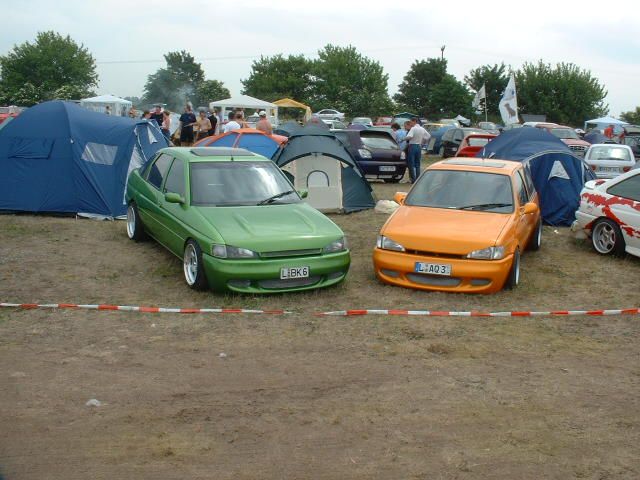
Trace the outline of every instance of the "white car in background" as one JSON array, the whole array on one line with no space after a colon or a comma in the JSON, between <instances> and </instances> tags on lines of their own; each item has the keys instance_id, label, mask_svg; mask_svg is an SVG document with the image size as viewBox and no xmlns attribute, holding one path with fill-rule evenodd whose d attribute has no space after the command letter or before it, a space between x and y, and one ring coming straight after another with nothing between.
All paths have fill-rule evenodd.
<instances>
[{"instance_id":1,"label":"white car in background","mask_svg":"<svg viewBox=\"0 0 640 480\"><path fill-rule=\"evenodd\" d=\"M367 117L356 117L352 119L351 124L354 124L363 125L367 127L373 127L373 122L371 118Z\"/></svg>"},{"instance_id":2,"label":"white car in background","mask_svg":"<svg viewBox=\"0 0 640 480\"><path fill-rule=\"evenodd\" d=\"M598 178L610 179L627 172L633 168L636 162L632 149L628 145L608 144L593 144L587 151L584 158L585 162L590 166Z\"/></svg>"},{"instance_id":3,"label":"white car in background","mask_svg":"<svg viewBox=\"0 0 640 480\"><path fill-rule=\"evenodd\" d=\"M336 110L332 109L323 109L313 115L317 116L321 119L335 120L339 120L344 122L345 114Z\"/></svg>"},{"instance_id":4,"label":"white car in background","mask_svg":"<svg viewBox=\"0 0 640 480\"><path fill-rule=\"evenodd\" d=\"M580 205L576 213L576 218L571 228L577 238L591 238L591 242L595 250L600 254L622 256L625 252L640 257L640 169L634 169L611 180L594 180L587 182L581 192Z\"/></svg>"}]
</instances>

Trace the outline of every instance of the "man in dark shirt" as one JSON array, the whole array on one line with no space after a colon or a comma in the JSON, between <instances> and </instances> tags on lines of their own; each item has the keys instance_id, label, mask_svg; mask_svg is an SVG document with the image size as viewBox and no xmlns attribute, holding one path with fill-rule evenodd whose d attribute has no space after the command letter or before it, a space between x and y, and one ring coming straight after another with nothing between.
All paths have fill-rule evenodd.
<instances>
[{"instance_id":1,"label":"man in dark shirt","mask_svg":"<svg viewBox=\"0 0 640 480\"><path fill-rule=\"evenodd\" d=\"M214 110L208 118L211 124L211 129L208 133L209 137L215 134L216 126L218 122L217 111L217 109L214 109Z\"/></svg>"},{"instance_id":2,"label":"man in dark shirt","mask_svg":"<svg viewBox=\"0 0 640 480\"><path fill-rule=\"evenodd\" d=\"M190 146L193 144L194 138L193 126L196 122L196 117L192 110L191 105L187 104L184 113L179 117L181 131L180 132L180 140L181 146Z\"/></svg>"},{"instance_id":3,"label":"man in dark shirt","mask_svg":"<svg viewBox=\"0 0 640 480\"><path fill-rule=\"evenodd\" d=\"M162 126L163 120L163 116L162 109L160 105L156 105L154 111L151 115L150 119L157 122L159 128L163 127Z\"/></svg>"}]
</instances>

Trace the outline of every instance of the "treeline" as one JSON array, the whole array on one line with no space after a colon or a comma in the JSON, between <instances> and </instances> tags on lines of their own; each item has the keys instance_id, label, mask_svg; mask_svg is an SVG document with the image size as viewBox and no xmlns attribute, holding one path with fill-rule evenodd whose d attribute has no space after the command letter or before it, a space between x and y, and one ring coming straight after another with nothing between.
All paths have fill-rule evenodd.
<instances>
[{"instance_id":1,"label":"treeline","mask_svg":"<svg viewBox=\"0 0 640 480\"><path fill-rule=\"evenodd\" d=\"M319 51L317 57L312 59L301 55L273 55L253 61L248 77L242 80L242 93L270 101L288 96L309 105L316 111L323 108L336 108L351 116L373 116L407 110L432 119L461 114L471 118L478 117L471 105L474 94L484 83L486 87L486 103L489 116L499 118L498 104L512 70L515 74L520 113L545 114L549 121L579 125L586 119L607 114L606 89L588 70L571 63L549 64L544 62L526 63L517 69L501 64L479 66L473 69L461 80L449 73L447 60L443 58L418 59L414 61L392 99L388 92L388 77L380 63L359 53L354 46L341 47L329 44ZM34 41L15 46L10 52L0 57L0 104L15 104L29 106L50 99L78 99L92 95L98 83L95 60L86 47L53 31L39 33ZM187 100L195 106L205 106L211 101L229 97L230 93L221 81L206 78L202 67L188 51L165 53L166 66L147 76L143 97L134 99L141 104L165 103L172 109L181 109ZM623 113L622 118L637 123L640 119L640 106L635 111Z\"/></svg>"}]
</instances>

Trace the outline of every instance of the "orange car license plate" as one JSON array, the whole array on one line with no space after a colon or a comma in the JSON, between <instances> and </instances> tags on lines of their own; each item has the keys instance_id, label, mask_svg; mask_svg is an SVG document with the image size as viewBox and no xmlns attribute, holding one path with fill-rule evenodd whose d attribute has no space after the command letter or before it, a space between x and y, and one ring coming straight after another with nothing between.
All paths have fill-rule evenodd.
<instances>
[{"instance_id":1,"label":"orange car license plate","mask_svg":"<svg viewBox=\"0 0 640 480\"><path fill-rule=\"evenodd\" d=\"M450 264L439 264L420 262L415 262L415 272L419 273L423 273L437 275L441 275L450 276L452 268Z\"/></svg>"}]
</instances>

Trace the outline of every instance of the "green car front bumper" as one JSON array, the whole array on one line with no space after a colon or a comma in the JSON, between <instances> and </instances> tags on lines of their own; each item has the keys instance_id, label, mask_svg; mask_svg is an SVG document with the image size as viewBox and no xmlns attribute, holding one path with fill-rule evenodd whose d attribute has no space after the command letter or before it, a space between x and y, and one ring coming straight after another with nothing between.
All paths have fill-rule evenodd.
<instances>
[{"instance_id":1,"label":"green car front bumper","mask_svg":"<svg viewBox=\"0 0 640 480\"><path fill-rule=\"evenodd\" d=\"M228 290L245 293L271 293L301 291L322 288L337 284L343 281L347 274L350 264L350 251L306 257L294 257L271 259L247 260L240 260L220 259L203 252L203 259L206 277L211 288L216 291ZM303 278L280 280L281 268L309 267L309 278Z\"/></svg>"}]
</instances>

